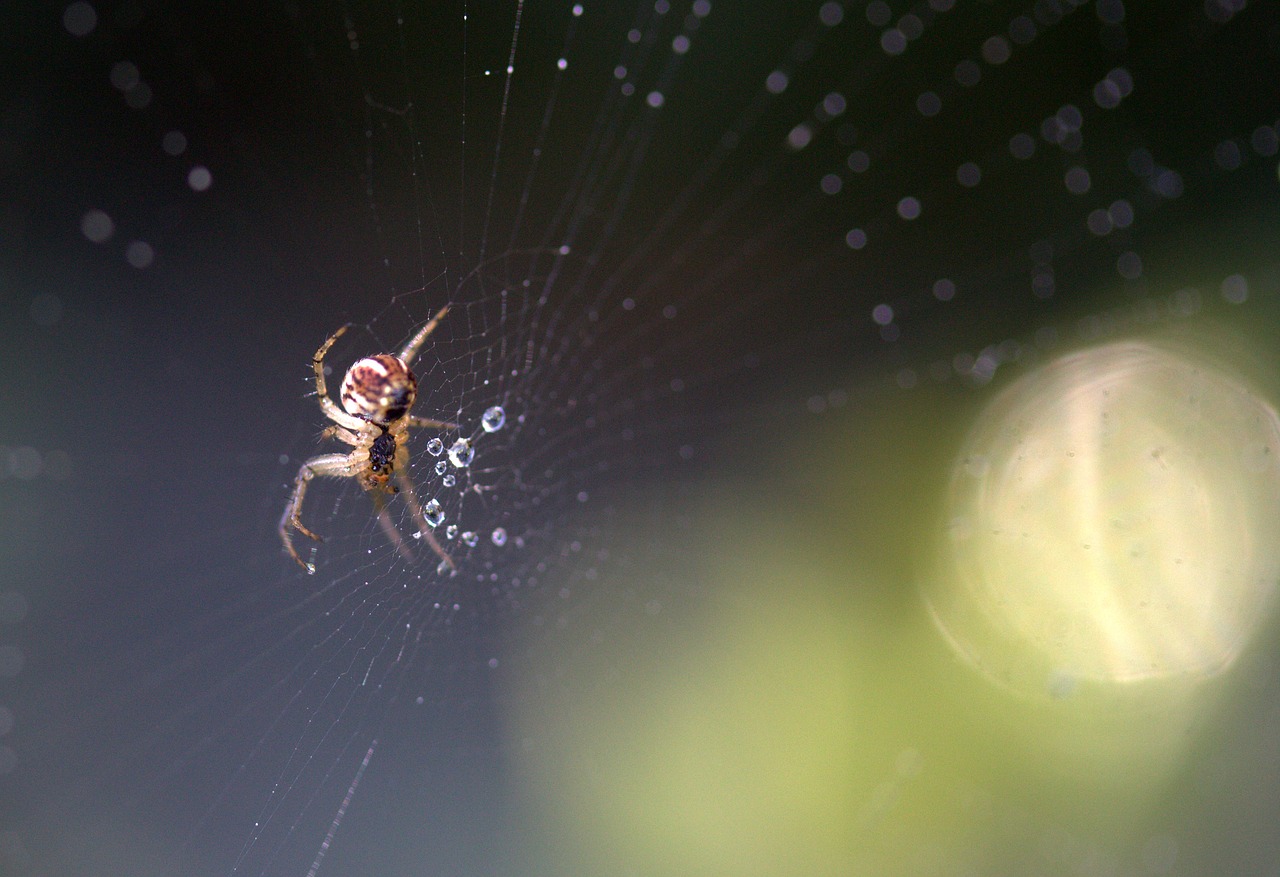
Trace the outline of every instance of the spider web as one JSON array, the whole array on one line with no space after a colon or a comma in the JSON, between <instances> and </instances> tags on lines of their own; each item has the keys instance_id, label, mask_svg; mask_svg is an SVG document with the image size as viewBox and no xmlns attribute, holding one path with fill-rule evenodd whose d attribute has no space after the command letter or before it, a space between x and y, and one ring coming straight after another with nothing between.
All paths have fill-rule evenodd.
<instances>
[{"instance_id":1,"label":"spider web","mask_svg":"<svg viewBox=\"0 0 1280 877\"><path fill-rule=\"evenodd\" d=\"M260 874L526 873L539 860L511 773L523 751L541 746L511 715L558 683L553 655L591 653L603 640L656 615L681 625L702 599L695 579L672 572L711 477L761 485L761 506L772 505L763 471L802 465L785 448L831 413L890 404L924 386L978 389L1067 343L1232 312L1274 292L1275 261L1245 233L1274 217L1277 106L1266 87L1277 21L1261 4L1173 3L1127 16L1120 2L995 4L912 3L517 3L292 4L227 18L166 13L176 30L141 26L99 53L168 71L149 116L182 116L194 151L206 150L216 191L234 186L270 233L265 249L280 254L273 295L252 301L258 346L270 348L260 406L282 422L271 454L255 439L252 523L203 530L222 563L185 577L180 558L147 568L144 580L170 574L183 586L145 616L141 644L114 653L91 728L113 727L128 743L94 743L93 781L70 803L47 804L65 824L121 793L124 826L83 832L46 854L70 873ZM460 423L458 432L413 431L411 476L421 501L439 503L437 535L458 566L442 572L400 499L387 506L413 557L396 550L356 484L317 478L302 517L325 541L294 540L318 571L307 578L279 553L272 526L300 460L342 448L321 443L308 356L332 330L354 324L328 354L331 390L356 358L396 350L445 303L452 307L418 356L416 415ZM243 55L166 68L205 26ZM224 81L232 107L182 106L182 82ZM214 147L227 113L246 134ZM461 435L473 458L450 454Z\"/></svg>"}]
</instances>

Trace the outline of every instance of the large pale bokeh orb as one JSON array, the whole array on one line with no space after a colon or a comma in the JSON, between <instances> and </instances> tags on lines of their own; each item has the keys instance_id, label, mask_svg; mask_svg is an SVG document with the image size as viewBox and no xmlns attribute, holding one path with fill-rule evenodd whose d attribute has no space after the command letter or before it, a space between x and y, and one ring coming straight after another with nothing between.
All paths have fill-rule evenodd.
<instances>
[{"instance_id":1,"label":"large pale bokeh orb","mask_svg":"<svg viewBox=\"0 0 1280 877\"><path fill-rule=\"evenodd\" d=\"M1274 408L1239 379L1191 354L1131 340L1067 355L1016 382L992 400L976 422L954 467L939 567L925 594L937 626L959 652L993 678L1024 690L1066 696L1082 681L1123 682L1179 676L1205 678L1230 666L1269 609L1280 566L1280 428Z\"/></svg>"}]
</instances>

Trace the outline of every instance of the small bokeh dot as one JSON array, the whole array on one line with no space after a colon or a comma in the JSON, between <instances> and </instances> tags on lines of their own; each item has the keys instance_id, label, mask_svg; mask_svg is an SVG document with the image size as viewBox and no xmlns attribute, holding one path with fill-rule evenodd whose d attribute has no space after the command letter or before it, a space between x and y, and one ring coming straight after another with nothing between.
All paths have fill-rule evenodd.
<instances>
[{"instance_id":1,"label":"small bokeh dot","mask_svg":"<svg viewBox=\"0 0 1280 877\"><path fill-rule=\"evenodd\" d=\"M154 261L154 250L147 242L135 240L129 243L126 249L125 256L130 265L139 269L147 267Z\"/></svg>"},{"instance_id":2,"label":"small bokeh dot","mask_svg":"<svg viewBox=\"0 0 1280 877\"><path fill-rule=\"evenodd\" d=\"M1120 275L1126 279L1134 280L1140 277L1143 272L1143 266L1141 258L1136 252L1130 251L1126 251L1117 258L1117 270Z\"/></svg>"},{"instance_id":3,"label":"small bokeh dot","mask_svg":"<svg viewBox=\"0 0 1280 877\"><path fill-rule=\"evenodd\" d=\"M94 243L102 243L108 240L114 232L114 224L111 218L103 211L96 209L88 210L82 217L80 226L82 232L87 239Z\"/></svg>"},{"instance_id":4,"label":"small bokeh dot","mask_svg":"<svg viewBox=\"0 0 1280 877\"><path fill-rule=\"evenodd\" d=\"M126 105L133 109L139 110L144 109L149 106L153 97L153 92L150 86L146 83L141 81L123 93Z\"/></svg>"},{"instance_id":5,"label":"small bokeh dot","mask_svg":"<svg viewBox=\"0 0 1280 877\"><path fill-rule=\"evenodd\" d=\"M992 65L999 65L1009 60L1011 53L1011 48L1008 42L1004 37L997 35L989 38L982 46L981 53L984 61Z\"/></svg>"},{"instance_id":6,"label":"small bokeh dot","mask_svg":"<svg viewBox=\"0 0 1280 877\"><path fill-rule=\"evenodd\" d=\"M1221 293L1223 298L1231 304L1242 304L1248 298L1248 283L1245 277L1239 274L1233 274L1224 279L1221 285Z\"/></svg>"},{"instance_id":7,"label":"small bokeh dot","mask_svg":"<svg viewBox=\"0 0 1280 877\"><path fill-rule=\"evenodd\" d=\"M162 139L162 148L168 155L175 156L181 155L187 149L187 138L181 131L171 130L164 135Z\"/></svg>"},{"instance_id":8,"label":"small bokeh dot","mask_svg":"<svg viewBox=\"0 0 1280 877\"><path fill-rule=\"evenodd\" d=\"M109 80L113 87L120 91L125 93L138 86L141 80L139 68L131 62L123 60L113 64L109 72Z\"/></svg>"},{"instance_id":9,"label":"small bokeh dot","mask_svg":"<svg viewBox=\"0 0 1280 877\"><path fill-rule=\"evenodd\" d=\"M981 180L981 171L979 166L973 162L966 162L958 167L956 176L959 183L964 186L969 187L973 187L979 184Z\"/></svg>"},{"instance_id":10,"label":"small bokeh dot","mask_svg":"<svg viewBox=\"0 0 1280 877\"><path fill-rule=\"evenodd\" d=\"M195 166L190 171L187 178L188 183L192 190L199 192L203 192L210 188L212 181L211 173L207 167L201 166Z\"/></svg>"},{"instance_id":11,"label":"small bokeh dot","mask_svg":"<svg viewBox=\"0 0 1280 877\"><path fill-rule=\"evenodd\" d=\"M97 13L89 3L80 0L70 4L65 10L63 16L63 25L72 36L85 37L92 33L97 23Z\"/></svg>"}]
</instances>

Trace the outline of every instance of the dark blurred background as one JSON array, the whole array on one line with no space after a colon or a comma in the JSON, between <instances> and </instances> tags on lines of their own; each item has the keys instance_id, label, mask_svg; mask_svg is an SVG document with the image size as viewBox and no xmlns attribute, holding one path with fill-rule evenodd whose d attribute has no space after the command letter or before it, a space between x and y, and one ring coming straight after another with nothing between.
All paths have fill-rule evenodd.
<instances>
[{"instance_id":1,"label":"dark blurred background","mask_svg":"<svg viewBox=\"0 0 1280 877\"><path fill-rule=\"evenodd\" d=\"M1256 646L1235 680L1174 722L1186 734L1118 804L1105 775L1125 754L1019 746L1045 728L1095 728L1087 719L1020 713L965 680L911 623L919 561L958 442L987 394L1062 350L1131 334L1201 329L1265 390L1276 333L1280 9L1262 2L810 3L542 3L127 3L13 4L4 11L0 148L0 497L0 874L350 874L637 873L1275 873L1277 721L1273 647ZM395 347L446 300L456 304L420 363L421 414L471 422L498 403L511 420L446 496L451 517L481 536L452 580L396 558L353 485L317 486L308 513L327 538L310 579L281 553L275 527L299 461L322 450L308 358L335 327L355 323L336 351L332 386L351 359ZM911 690L944 706L888 708L883 723L820 709L857 690L850 715ZM649 789L667 754L697 793ZM726 669L688 690L649 687L722 660ZM970 749L941 756L915 730L931 723ZM921 759L937 788L894 810ZM1183 692L1135 704L1148 730ZM717 752L733 777L689 815L679 807L718 784ZM770 847L735 842L775 825ZM775 787L764 764L798 765ZM436 478L418 444L414 478ZM843 663L850 673L833 682L814 669ZM673 663L633 676L664 649ZM988 707L1009 735L982 731Z\"/></svg>"}]
</instances>

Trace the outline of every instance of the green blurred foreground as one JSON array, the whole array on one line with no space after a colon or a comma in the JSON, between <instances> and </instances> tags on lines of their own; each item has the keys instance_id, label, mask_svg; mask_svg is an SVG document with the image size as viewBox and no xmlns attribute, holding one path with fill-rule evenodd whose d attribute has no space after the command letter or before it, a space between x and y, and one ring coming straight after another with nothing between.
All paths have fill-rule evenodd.
<instances>
[{"instance_id":1,"label":"green blurred foreground","mask_svg":"<svg viewBox=\"0 0 1280 877\"><path fill-rule=\"evenodd\" d=\"M1238 830L1248 830L1249 790L1196 787L1206 759L1226 759L1246 777L1274 743L1226 750L1262 677L1254 669L1273 659L1275 647L1257 641L1270 611L1277 574L1280 432L1272 406L1233 372L1190 348L1130 341L1089 349L1047 363L996 394L978 394L985 407L978 414L923 388L891 417L828 414L814 442L773 453L796 463L779 479L713 487L687 530L693 549L656 559L630 579L604 582L591 604L600 616L572 621L594 631L590 644L563 635L512 662L523 711L511 719L513 747L522 754L530 818L546 839L548 874L824 875L1197 873L1195 861L1236 840L1209 812L1215 801L1242 799ZM671 556L698 559L693 568L670 569ZM682 595L678 613L664 601L672 589Z\"/></svg>"}]
</instances>

